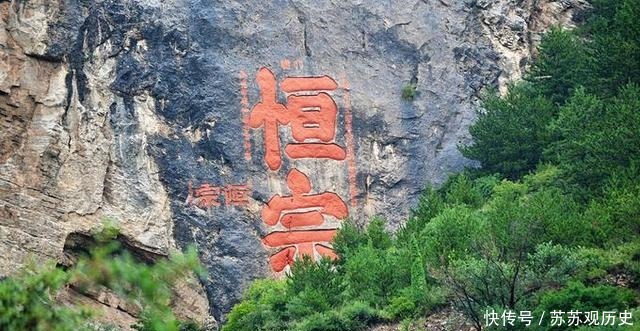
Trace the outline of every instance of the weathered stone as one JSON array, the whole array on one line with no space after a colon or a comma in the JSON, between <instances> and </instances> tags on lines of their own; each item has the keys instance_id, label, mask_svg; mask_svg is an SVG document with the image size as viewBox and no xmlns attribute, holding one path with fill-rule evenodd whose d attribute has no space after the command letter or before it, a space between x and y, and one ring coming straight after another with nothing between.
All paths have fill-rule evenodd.
<instances>
[{"instance_id":1,"label":"weathered stone","mask_svg":"<svg viewBox=\"0 0 640 331\"><path fill-rule=\"evenodd\" d=\"M386 217L389 230L398 228L426 185L438 185L450 174L472 164L456 148L469 142L468 128L479 106L478 95L487 87L501 87L521 76L542 31L552 24L571 24L572 15L585 5L579 1L413 1L404 3L368 1L305 1L245 3L235 1L133 0L73 1L17 0L0 2L0 249L1 275L15 271L30 258L64 260L64 241L73 233L88 233L99 227L103 218L115 219L134 249L165 256L170 250L195 244L209 273L200 288L192 283L178 292L185 294L176 307L183 315L205 320L206 311L220 322L252 280L272 275L268 257L278 250L262 243L262 238L275 229L265 223L260 213L274 195L290 196L297 189L304 196L330 192L346 202L350 217L362 222L377 214ZM269 68L278 82L277 102L287 103L281 84L286 77L330 77L338 85L328 93L337 104L335 143L345 151L322 159L295 159L285 152L285 145L293 141L289 125L280 125L281 162L271 170L265 161L264 126L250 126L250 109L261 101L256 75L261 68ZM295 168L309 177L309 188L287 185L286 177ZM326 214L320 218L324 230L339 227L340 221ZM416 86L412 100L403 100L402 91L408 86ZM311 251L329 252L311 243Z\"/></svg>"},{"instance_id":2,"label":"weathered stone","mask_svg":"<svg viewBox=\"0 0 640 331\"><path fill-rule=\"evenodd\" d=\"M531 59L536 56L536 47L539 43L543 32L553 25L573 27L576 17L580 17L582 12L588 7L588 2L584 0L539 1L535 0L497 0L493 1L484 1L484 5L478 5L481 9L477 15L483 23L484 35L488 36L494 50L500 54L500 58L497 64L502 70L499 80L499 90L505 93L508 82L521 78Z\"/></svg>"}]
</instances>

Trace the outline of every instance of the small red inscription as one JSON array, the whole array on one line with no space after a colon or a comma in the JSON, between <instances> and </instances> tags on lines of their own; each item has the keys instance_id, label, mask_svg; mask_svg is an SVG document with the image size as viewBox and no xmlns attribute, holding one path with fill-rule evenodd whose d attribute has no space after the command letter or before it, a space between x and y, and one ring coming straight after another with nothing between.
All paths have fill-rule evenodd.
<instances>
[{"instance_id":1,"label":"small red inscription","mask_svg":"<svg viewBox=\"0 0 640 331\"><path fill-rule=\"evenodd\" d=\"M224 198L224 205L244 206L248 205L249 201L248 199L250 190L246 185L228 185L223 187L213 186L207 183L203 183L199 187L194 189L190 182L188 186L189 193L186 204L195 206L201 209L206 209L219 206L222 204L219 199L222 195Z\"/></svg>"}]
</instances>

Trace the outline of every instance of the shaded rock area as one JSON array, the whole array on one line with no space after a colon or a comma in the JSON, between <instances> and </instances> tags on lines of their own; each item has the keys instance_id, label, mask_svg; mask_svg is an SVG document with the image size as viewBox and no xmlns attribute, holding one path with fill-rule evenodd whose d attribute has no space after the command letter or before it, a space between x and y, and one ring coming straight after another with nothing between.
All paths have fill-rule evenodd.
<instances>
[{"instance_id":1,"label":"shaded rock area","mask_svg":"<svg viewBox=\"0 0 640 331\"><path fill-rule=\"evenodd\" d=\"M519 0L479 1L426 0L412 1L277 1L254 3L202 0L0 0L0 253L0 275L9 275L31 259L65 259L65 243L72 233L91 233L106 217L117 221L130 248L148 256L166 256L170 250L195 244L209 273L200 290L184 291L183 315L202 321L221 321L252 280L273 275L268 258L274 252L260 240L272 230L261 218L261 211L274 195L292 195L285 179L293 168L309 177L311 194L329 192L339 196L349 208L349 216L363 223L371 216L384 215L391 231L401 225L425 185L438 185L450 174L473 164L457 151L457 145L469 143L468 127L474 120L481 92L488 87L500 87L521 76L543 31L552 24L570 25L586 6L580 1ZM294 158L282 151L282 164L272 171L267 165L265 128L249 126L250 111L262 98L256 75L261 68L270 69L278 83L276 102L287 103L282 87L285 78L327 76L338 85L328 94L337 106L334 143L346 151L344 158ZM278 138L283 147L297 138L289 125L281 123ZM402 91L410 84L417 89L413 100L402 99ZM324 229L337 228L341 220L327 216Z\"/></svg>"}]
</instances>

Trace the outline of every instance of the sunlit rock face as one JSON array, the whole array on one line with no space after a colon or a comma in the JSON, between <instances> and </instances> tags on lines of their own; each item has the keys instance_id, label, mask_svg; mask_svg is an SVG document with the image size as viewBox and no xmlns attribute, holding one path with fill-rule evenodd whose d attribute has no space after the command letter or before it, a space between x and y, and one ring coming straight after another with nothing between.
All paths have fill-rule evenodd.
<instances>
[{"instance_id":1,"label":"sunlit rock face","mask_svg":"<svg viewBox=\"0 0 640 331\"><path fill-rule=\"evenodd\" d=\"M500 88L523 73L542 31L552 24L570 25L585 6L581 1L448 1L281 1L246 3L238 1L135 0L0 1L0 250L0 265L3 275L16 270L30 258L61 260L69 233L90 233L106 217L117 220L129 244L142 251L165 255L171 250L195 244L210 275L183 295L198 318L222 320L252 279L281 275L299 255L333 256L329 240L346 217L363 222L376 215L384 216L391 231L402 224L425 185L438 185L449 175L473 164L458 153L457 145L469 143L468 128L479 106L478 97L487 88Z\"/></svg>"}]
</instances>

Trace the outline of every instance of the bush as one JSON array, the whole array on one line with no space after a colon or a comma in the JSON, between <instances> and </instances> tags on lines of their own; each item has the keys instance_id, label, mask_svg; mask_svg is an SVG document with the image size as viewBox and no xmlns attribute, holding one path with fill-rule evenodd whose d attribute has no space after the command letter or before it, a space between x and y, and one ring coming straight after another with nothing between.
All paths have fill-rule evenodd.
<instances>
[{"instance_id":1,"label":"bush","mask_svg":"<svg viewBox=\"0 0 640 331\"><path fill-rule=\"evenodd\" d=\"M382 315L368 304L357 300L352 300L343 306L341 301L333 300L333 303L324 296L318 288L304 286L296 294L292 288L304 285L310 279L297 277L284 280L259 280L253 283L246 293L243 301L235 306L229 314L227 323L222 330L236 331L249 330L299 330L303 331L316 330L361 330L371 324L383 320ZM301 263L296 261L298 272L313 274L318 269L310 269L312 264L309 259ZM322 279L313 282L320 283Z\"/></svg>"},{"instance_id":2,"label":"bush","mask_svg":"<svg viewBox=\"0 0 640 331\"><path fill-rule=\"evenodd\" d=\"M326 312L309 314L307 317L294 324L292 330L301 331L354 331L363 330L375 323L382 321L383 319L379 313L368 305L362 302L355 301L338 310L334 310Z\"/></svg>"},{"instance_id":3,"label":"bush","mask_svg":"<svg viewBox=\"0 0 640 331\"><path fill-rule=\"evenodd\" d=\"M392 264L386 259L390 257L386 252L379 252L370 246L366 246L357 251L359 252L345 262L344 276L347 284L346 290L348 297L366 302L373 303L378 307L385 305L394 286L395 271Z\"/></svg>"},{"instance_id":4,"label":"bush","mask_svg":"<svg viewBox=\"0 0 640 331\"><path fill-rule=\"evenodd\" d=\"M632 289L640 290L640 241L636 238L637 240L607 249L591 248L582 248L577 251L580 261L584 264L576 280L588 283L612 283L619 285L627 286Z\"/></svg>"},{"instance_id":5,"label":"bush","mask_svg":"<svg viewBox=\"0 0 640 331\"><path fill-rule=\"evenodd\" d=\"M380 313L369 305L363 302L357 301L352 301L341 309L341 314L346 322L346 328L343 330L361 330L371 325L384 320L384 319Z\"/></svg>"},{"instance_id":6,"label":"bush","mask_svg":"<svg viewBox=\"0 0 640 331\"><path fill-rule=\"evenodd\" d=\"M334 239L333 247L336 253L341 258L337 261L339 265L359 249L358 248L368 243L368 238L365 232L358 228L358 226L351 220L345 220L342 224Z\"/></svg>"},{"instance_id":7,"label":"bush","mask_svg":"<svg viewBox=\"0 0 640 331\"><path fill-rule=\"evenodd\" d=\"M420 247L428 265L446 265L449 261L462 258L469 255L475 255L478 251L478 241L484 237L485 221L477 213L466 207L459 206L449 208L444 210L429 223L425 227L420 235Z\"/></svg>"},{"instance_id":8,"label":"bush","mask_svg":"<svg viewBox=\"0 0 640 331\"><path fill-rule=\"evenodd\" d=\"M594 311L613 311L620 312L630 309L638 304L636 295L632 290L603 285L588 287L579 282L571 282L565 289L547 291L541 294L540 302L533 314L535 316L541 316L543 312L549 313L554 310L559 310L564 312L568 312L572 310L581 312ZM550 321L547 317L540 326L535 325L534 329L543 330L548 330ZM576 328L568 326L566 322L563 326L556 325L552 328L555 330L566 330Z\"/></svg>"},{"instance_id":9,"label":"bush","mask_svg":"<svg viewBox=\"0 0 640 331\"><path fill-rule=\"evenodd\" d=\"M517 254L522 251L530 252L538 244L550 241L570 246L575 246L589 243L590 224L580 217L580 206L568 195L556 188L547 186L536 188L536 181L540 181L539 175L545 175L539 172L534 175L528 176L520 183L505 181L496 187L494 197L484 206L484 215L489 221L488 225L491 229L498 246L506 252L513 252Z\"/></svg>"},{"instance_id":10,"label":"bush","mask_svg":"<svg viewBox=\"0 0 640 331\"><path fill-rule=\"evenodd\" d=\"M439 192L431 187L427 187L420 196L417 207L411 210L409 218L405 224L401 225L400 229L396 232L398 242L405 243L411 242L420 233L427 223L441 211L445 208L445 204L444 200Z\"/></svg>"},{"instance_id":11,"label":"bush","mask_svg":"<svg viewBox=\"0 0 640 331\"><path fill-rule=\"evenodd\" d=\"M140 330L150 331L155 330L179 330L180 322L173 313L170 307L170 301L173 296L173 285L179 280L194 272L202 274L203 270L198 260L197 254L194 248L189 248L185 254L177 253L172 255L170 259L157 261L153 266L137 262L128 251L119 251L119 242L113 242L92 249L89 258L81 259L74 268L72 281L80 290L102 285L125 298L139 304L143 307L140 322L134 327Z\"/></svg>"},{"instance_id":12,"label":"bush","mask_svg":"<svg viewBox=\"0 0 640 331\"><path fill-rule=\"evenodd\" d=\"M640 231L640 182L638 180L640 172L637 165L634 164L625 171L614 174L605 187L605 192L603 197L590 202L587 209L584 214L584 219L592 225L592 232L593 242L602 247L613 246L636 239Z\"/></svg>"},{"instance_id":13,"label":"bush","mask_svg":"<svg viewBox=\"0 0 640 331\"><path fill-rule=\"evenodd\" d=\"M90 311L68 307L58 304L54 301L57 292L68 283L71 277L70 273L58 269L53 265L49 265L37 270L34 265L29 267L20 274L0 281L0 329L9 331L34 330L40 331L57 330L88 330L87 321L92 315Z\"/></svg>"},{"instance_id":14,"label":"bush","mask_svg":"<svg viewBox=\"0 0 640 331\"><path fill-rule=\"evenodd\" d=\"M475 208L479 207L483 204L490 193L492 188L488 188L489 193L485 191L488 189L484 186L485 182L477 183L471 179L465 172L450 176L448 180L444 183L441 189L441 193L446 204L450 206L457 205L465 205L471 208ZM485 179L490 177L483 177L480 181L486 181Z\"/></svg>"},{"instance_id":15,"label":"bush","mask_svg":"<svg viewBox=\"0 0 640 331\"><path fill-rule=\"evenodd\" d=\"M65 306L55 301L56 294L64 287L72 286L79 291L94 290L101 287L111 290L125 300L129 300L142 308L141 317L135 328L140 330L159 331L177 331L186 325L179 322L171 310L169 304L173 295L172 286L180 279L193 272L202 273L195 249L189 249L185 254L179 253L173 254L169 259L157 261L155 264L149 265L135 261L128 251L121 249L119 242L113 240L118 232L106 226L106 230L96 235L97 245L89 250L89 255L81 257L76 265L67 270L58 269L53 265L47 265L41 268L29 267L20 274L0 281L0 329L9 331L36 330L86 330L93 329L91 318L94 314L86 309Z\"/></svg>"},{"instance_id":16,"label":"bush","mask_svg":"<svg viewBox=\"0 0 640 331\"><path fill-rule=\"evenodd\" d=\"M285 314L285 306L289 296L287 287L285 281L266 279L268 280L256 280L246 291L243 301L233 307L231 311L227 316L227 322L222 329L224 331L238 331L271 330L273 331L286 329L287 316Z\"/></svg>"},{"instance_id":17,"label":"bush","mask_svg":"<svg viewBox=\"0 0 640 331\"><path fill-rule=\"evenodd\" d=\"M347 330L345 325L349 322L336 311L332 311L320 313L313 313L292 325L294 327L290 330L301 331L342 331Z\"/></svg>"},{"instance_id":18,"label":"bush","mask_svg":"<svg viewBox=\"0 0 640 331\"><path fill-rule=\"evenodd\" d=\"M402 99L406 101L412 101L415 97L417 93L416 88L417 90L417 86L415 83L411 83L403 87L402 92Z\"/></svg>"}]
</instances>

